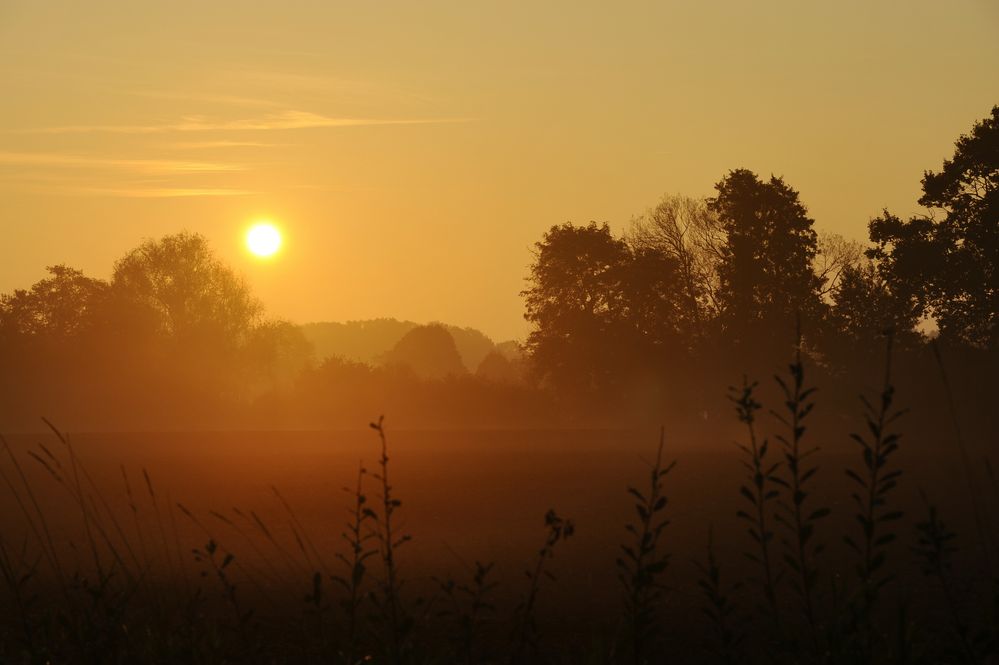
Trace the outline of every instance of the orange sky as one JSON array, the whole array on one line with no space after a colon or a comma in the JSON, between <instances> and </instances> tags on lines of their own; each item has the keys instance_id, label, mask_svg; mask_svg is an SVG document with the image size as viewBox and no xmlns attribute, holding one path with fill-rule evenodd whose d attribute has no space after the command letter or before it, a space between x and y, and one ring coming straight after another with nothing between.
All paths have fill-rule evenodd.
<instances>
[{"instance_id":1,"label":"orange sky","mask_svg":"<svg viewBox=\"0 0 999 665\"><path fill-rule=\"evenodd\" d=\"M552 223L601 219L620 229L666 192L705 195L727 169L741 167L782 175L799 190L821 228L861 239L868 218L884 208L913 213L921 174L951 154L953 141L999 101L999 5L993 0L642 2L313 2L0 0L0 226L0 293L32 284L50 263L66 263L106 277L112 261L143 239L186 229L206 234L223 257L245 274L272 314L298 321L393 317L476 326L500 340L525 334L520 296L532 244ZM279 258L264 262L247 256L241 234L256 217L269 217L284 227L286 244Z\"/></svg>"}]
</instances>

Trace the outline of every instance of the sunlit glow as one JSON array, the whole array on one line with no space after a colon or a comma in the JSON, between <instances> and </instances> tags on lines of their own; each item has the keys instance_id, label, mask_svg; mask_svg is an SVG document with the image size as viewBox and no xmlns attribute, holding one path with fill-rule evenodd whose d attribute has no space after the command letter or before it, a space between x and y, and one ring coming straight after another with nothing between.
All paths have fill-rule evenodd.
<instances>
[{"instance_id":1,"label":"sunlit glow","mask_svg":"<svg viewBox=\"0 0 999 665\"><path fill-rule=\"evenodd\" d=\"M260 222L253 225L248 231L246 235L246 244L249 251L256 256L261 257L270 257L277 253L281 246L282 242L282 237L280 232L276 226L269 222Z\"/></svg>"}]
</instances>

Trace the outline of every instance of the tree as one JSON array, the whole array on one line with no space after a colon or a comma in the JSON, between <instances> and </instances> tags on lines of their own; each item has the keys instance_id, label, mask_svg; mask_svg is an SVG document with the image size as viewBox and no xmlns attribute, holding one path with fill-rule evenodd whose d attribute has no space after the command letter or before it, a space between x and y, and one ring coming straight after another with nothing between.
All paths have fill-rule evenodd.
<instances>
[{"instance_id":1,"label":"tree","mask_svg":"<svg viewBox=\"0 0 999 665\"><path fill-rule=\"evenodd\" d=\"M538 244L528 289L524 291L527 309L525 317L535 325L526 342L535 372L567 394L588 395L604 400L626 401L640 383L645 385L660 370L688 354L693 344L696 316L686 298L679 260L652 247L631 248L625 241L613 237L608 226L591 223L586 226L565 225L552 227Z\"/></svg>"},{"instance_id":2,"label":"tree","mask_svg":"<svg viewBox=\"0 0 999 665\"><path fill-rule=\"evenodd\" d=\"M895 340L903 344L912 342L921 337L915 328L919 318L919 306L911 300L893 293L873 262L869 261L844 267L832 293L833 303L830 317L839 336L851 342L849 351L864 350L874 350L879 353L886 334L891 333Z\"/></svg>"},{"instance_id":3,"label":"tree","mask_svg":"<svg viewBox=\"0 0 999 665\"><path fill-rule=\"evenodd\" d=\"M184 232L157 240L147 240L116 263L111 281L115 297L127 309L130 319L148 321L157 334L173 340L180 346L233 350L244 344L260 319L262 307L252 295L245 281L215 257L206 239L201 235Z\"/></svg>"},{"instance_id":4,"label":"tree","mask_svg":"<svg viewBox=\"0 0 999 665\"><path fill-rule=\"evenodd\" d=\"M48 268L49 276L28 288L0 296L0 392L7 397L5 416L44 412L85 426L146 422L145 418L202 422L221 417L242 400L291 383L311 362L311 346L295 325L262 320L260 307L243 280L215 257L203 236L184 233L142 243L116 263L111 283L85 276L78 270L59 265Z\"/></svg>"},{"instance_id":5,"label":"tree","mask_svg":"<svg viewBox=\"0 0 999 665\"><path fill-rule=\"evenodd\" d=\"M944 161L941 171L924 173L920 204L931 209L929 213L904 221L887 212L871 221L869 228L871 240L877 245L868 253L880 262L882 273L896 291L912 295L936 321L942 337L973 346L994 349L999 347L999 106L995 106L988 117L974 125L970 134L959 136L953 158Z\"/></svg>"},{"instance_id":6,"label":"tree","mask_svg":"<svg viewBox=\"0 0 999 665\"><path fill-rule=\"evenodd\" d=\"M629 259L629 250L624 242L612 237L608 225L592 222L586 226L575 226L569 223L552 227L536 245L535 259L529 279L530 286L523 292L526 307L525 318L535 326L525 343L536 371L558 387L576 390L601 390L613 383L613 377L619 368L614 355L614 331L619 328L623 310L622 283L624 268Z\"/></svg>"},{"instance_id":7,"label":"tree","mask_svg":"<svg viewBox=\"0 0 999 665\"><path fill-rule=\"evenodd\" d=\"M875 246L865 252L875 262L880 275L896 294L913 302L921 315L927 315L930 301L934 300L930 293L937 288L930 278L941 270L940 260L944 250L935 234L933 221L925 216L905 221L885 210L880 217L876 217L869 222L869 234Z\"/></svg>"},{"instance_id":8,"label":"tree","mask_svg":"<svg viewBox=\"0 0 999 665\"><path fill-rule=\"evenodd\" d=\"M49 276L37 282L29 289L20 289L0 296L0 392L3 398L0 408L0 417L7 423L17 422L28 426L35 425L34 415L43 412L52 417L79 417L99 407L102 388L94 377L105 378L103 324L109 288L105 281L88 277L78 270L61 265L47 267Z\"/></svg>"},{"instance_id":9,"label":"tree","mask_svg":"<svg viewBox=\"0 0 999 665\"><path fill-rule=\"evenodd\" d=\"M731 170L716 186L717 196L709 200L708 207L717 215L725 234L719 270L719 298L723 326L730 337L739 340L752 330L760 330L762 322L769 324L771 335L774 327L793 328L796 316L815 321L821 314L820 279L812 269L817 250L817 238L813 223L797 192L776 176L764 182L748 169Z\"/></svg>"},{"instance_id":10,"label":"tree","mask_svg":"<svg viewBox=\"0 0 999 665\"><path fill-rule=\"evenodd\" d=\"M299 326L285 321L265 321L254 327L244 348L244 356L251 379L260 380L266 389L288 388L306 369L311 367L314 361L314 349Z\"/></svg>"},{"instance_id":11,"label":"tree","mask_svg":"<svg viewBox=\"0 0 999 665\"><path fill-rule=\"evenodd\" d=\"M859 242L848 239L839 234L819 232L817 236L817 251L814 263L814 271L819 278L821 284L819 292L824 299L832 296L836 291L847 270L860 267L864 259L864 245Z\"/></svg>"},{"instance_id":12,"label":"tree","mask_svg":"<svg viewBox=\"0 0 999 665\"><path fill-rule=\"evenodd\" d=\"M280 330L258 330L264 324L261 305L253 296L245 280L217 258L207 240L199 234L184 232L145 241L115 263L111 283L111 332L119 341L120 368L133 381L142 381L160 386L165 398L174 400L176 410L184 409L200 418L215 410L243 400L279 379L270 360L285 353L279 348L289 340Z\"/></svg>"},{"instance_id":13,"label":"tree","mask_svg":"<svg viewBox=\"0 0 999 665\"><path fill-rule=\"evenodd\" d=\"M702 334L704 321L698 303L691 301L683 266L674 256L649 248L632 250L621 268L620 300L622 309L619 333L635 354L645 354L645 362L653 361L663 356L692 351ZM642 357L636 357L632 362L642 362Z\"/></svg>"},{"instance_id":14,"label":"tree","mask_svg":"<svg viewBox=\"0 0 999 665\"><path fill-rule=\"evenodd\" d=\"M418 376L425 378L439 379L451 376L456 376L468 373L451 334L441 323L415 327L405 334L385 356L384 360L386 365L406 365Z\"/></svg>"},{"instance_id":15,"label":"tree","mask_svg":"<svg viewBox=\"0 0 999 665\"><path fill-rule=\"evenodd\" d=\"M488 382L510 385L520 385L524 380L522 362L518 359L512 359L498 350L493 350L485 356L478 366L475 373L476 377Z\"/></svg>"},{"instance_id":16,"label":"tree","mask_svg":"<svg viewBox=\"0 0 999 665\"><path fill-rule=\"evenodd\" d=\"M699 335L703 333L703 324L717 312L718 270L724 240L724 233L718 218L708 207L706 200L667 194L658 205L643 216L633 221L627 239L633 251L650 250L672 258L677 263L679 279L682 285L686 307Z\"/></svg>"},{"instance_id":17,"label":"tree","mask_svg":"<svg viewBox=\"0 0 999 665\"><path fill-rule=\"evenodd\" d=\"M94 326L100 310L106 300L108 292L107 282L85 276L81 271L62 265L54 265L46 269L50 276L34 284L30 290L19 289L10 294L0 295L0 329L5 337L18 336L33 336L51 339L62 339L80 334Z\"/></svg>"}]
</instances>

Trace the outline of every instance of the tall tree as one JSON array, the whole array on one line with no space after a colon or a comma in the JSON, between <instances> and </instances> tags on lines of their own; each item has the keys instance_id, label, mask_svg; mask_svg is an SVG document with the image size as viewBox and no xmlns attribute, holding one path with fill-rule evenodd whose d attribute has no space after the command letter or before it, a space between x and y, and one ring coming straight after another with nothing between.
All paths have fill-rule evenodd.
<instances>
[{"instance_id":1,"label":"tall tree","mask_svg":"<svg viewBox=\"0 0 999 665\"><path fill-rule=\"evenodd\" d=\"M622 341L626 340L634 354L646 354L644 361L648 363L667 357L674 357L693 350L702 333L705 315L696 302L691 302L684 270L678 259L671 255L651 248L631 249L621 269L620 299L621 309L617 332ZM634 358L635 362L641 363L643 358Z\"/></svg>"},{"instance_id":2,"label":"tall tree","mask_svg":"<svg viewBox=\"0 0 999 665\"><path fill-rule=\"evenodd\" d=\"M592 222L586 226L575 226L569 223L552 227L536 245L535 260L531 268L528 288L521 293L525 298L525 318L534 325L526 344L534 366L540 375L559 387L593 390L608 386L615 372L616 364L610 346L621 319L623 307L622 286L624 268L630 258L627 244L611 236L609 225Z\"/></svg>"},{"instance_id":3,"label":"tall tree","mask_svg":"<svg viewBox=\"0 0 999 665\"><path fill-rule=\"evenodd\" d=\"M770 327L791 327L798 313L806 320L817 320L823 308L819 294L821 280L812 269L817 250L817 235L797 192L777 176L764 181L746 168L730 171L716 186L717 196L709 200L709 207L718 217L726 236L719 268L719 296L722 322L728 337L739 340L765 323Z\"/></svg>"},{"instance_id":4,"label":"tall tree","mask_svg":"<svg viewBox=\"0 0 999 665\"><path fill-rule=\"evenodd\" d=\"M535 325L526 343L535 371L568 393L593 395L608 401L626 401L632 388L649 379L656 370L687 356L692 344L695 315L686 300L679 262L672 256L650 247L633 249L622 240L613 237L608 226L591 223L583 228L568 224L553 227L537 245L536 260L532 267L529 288L523 292L526 300L526 318Z\"/></svg>"},{"instance_id":5,"label":"tall tree","mask_svg":"<svg viewBox=\"0 0 999 665\"><path fill-rule=\"evenodd\" d=\"M919 307L913 300L894 293L873 262L868 261L843 267L832 293L833 303L830 317L839 339L849 340L847 352L854 353L858 350L880 352L886 334L891 333L896 342L904 344L911 343L921 337L915 328L919 318Z\"/></svg>"},{"instance_id":6,"label":"tall tree","mask_svg":"<svg viewBox=\"0 0 999 665\"><path fill-rule=\"evenodd\" d=\"M184 232L144 242L117 262L113 271L112 286L116 299L129 309L130 316L149 321L158 333L183 345L194 347L238 348L246 342L255 325L259 322L262 309L245 282L215 256L206 239L202 235Z\"/></svg>"},{"instance_id":7,"label":"tall tree","mask_svg":"<svg viewBox=\"0 0 999 665\"><path fill-rule=\"evenodd\" d=\"M44 411L52 417L93 407L95 396L100 393L99 380L106 376L107 368L103 363L103 316L108 298L109 285L105 281L88 277L78 270L61 265L47 267L49 275L28 288L0 295L0 400L0 418L7 422L24 422L25 418Z\"/></svg>"},{"instance_id":8,"label":"tall tree","mask_svg":"<svg viewBox=\"0 0 999 665\"><path fill-rule=\"evenodd\" d=\"M676 195L666 195L657 206L632 222L626 238L634 253L653 252L671 258L677 267L677 277L682 287L687 315L697 335L703 335L704 324L717 313L718 268L724 243L724 234L717 216L709 209L706 200Z\"/></svg>"},{"instance_id":9,"label":"tall tree","mask_svg":"<svg viewBox=\"0 0 999 665\"><path fill-rule=\"evenodd\" d=\"M883 273L896 291L912 294L936 321L943 337L974 346L994 349L999 347L999 106L995 106L988 117L975 124L970 133L959 137L953 157L944 161L941 171L924 173L920 203L932 212L903 221L887 212L870 222L870 236L876 246L869 254L879 260Z\"/></svg>"},{"instance_id":10,"label":"tall tree","mask_svg":"<svg viewBox=\"0 0 999 665\"><path fill-rule=\"evenodd\" d=\"M256 364L267 356L262 347L281 344L281 337L258 332L262 319L262 308L243 279L217 258L206 239L198 234L185 232L144 242L116 262L112 277L112 307L109 314L123 352L130 355L131 370L138 378L161 385L169 398L176 399L186 395L190 408L207 409L210 405L233 403L249 396L267 384L271 366Z\"/></svg>"},{"instance_id":11,"label":"tall tree","mask_svg":"<svg viewBox=\"0 0 999 665\"><path fill-rule=\"evenodd\" d=\"M6 336L34 336L58 339L73 336L92 328L95 324L100 310L106 300L108 292L107 282L85 276L81 271L61 265L47 267L50 276L39 281L28 290L19 289L10 294L0 295L0 331Z\"/></svg>"}]
</instances>

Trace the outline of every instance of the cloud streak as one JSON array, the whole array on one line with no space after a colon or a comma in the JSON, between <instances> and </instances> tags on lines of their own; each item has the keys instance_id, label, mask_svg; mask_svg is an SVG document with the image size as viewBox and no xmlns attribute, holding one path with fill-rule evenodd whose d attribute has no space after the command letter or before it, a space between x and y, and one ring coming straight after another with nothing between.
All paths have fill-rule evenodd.
<instances>
[{"instance_id":1,"label":"cloud streak","mask_svg":"<svg viewBox=\"0 0 999 665\"><path fill-rule=\"evenodd\" d=\"M98 184L83 184L59 179L32 177L26 178L20 177L12 178L0 177L0 189L6 189L46 196L91 196L134 199L139 198L179 198L244 196L259 193L251 190L222 187L183 187L159 186L141 182L130 183L118 183L112 186L106 186Z\"/></svg>"},{"instance_id":2,"label":"cloud streak","mask_svg":"<svg viewBox=\"0 0 999 665\"><path fill-rule=\"evenodd\" d=\"M208 197L243 196L256 193L249 190L222 188L153 188L143 187L141 188L77 188L74 193L125 198L175 198Z\"/></svg>"},{"instance_id":3,"label":"cloud streak","mask_svg":"<svg viewBox=\"0 0 999 665\"><path fill-rule=\"evenodd\" d=\"M167 160L125 159L96 157L70 154L10 152L0 151L0 165L35 166L62 168L123 170L141 173L165 173L172 174L232 172L245 170L245 166L237 164L195 161Z\"/></svg>"},{"instance_id":4,"label":"cloud streak","mask_svg":"<svg viewBox=\"0 0 999 665\"><path fill-rule=\"evenodd\" d=\"M162 146L171 149L186 150L217 149L247 147L280 147L288 144L248 141L221 141L200 141L165 143Z\"/></svg>"},{"instance_id":5,"label":"cloud streak","mask_svg":"<svg viewBox=\"0 0 999 665\"><path fill-rule=\"evenodd\" d=\"M134 90L127 93L133 96L151 99L162 100L241 106L246 107L279 108L283 105L266 99L232 95L174 92L170 91L139 90Z\"/></svg>"},{"instance_id":6,"label":"cloud streak","mask_svg":"<svg viewBox=\"0 0 999 665\"><path fill-rule=\"evenodd\" d=\"M436 124L465 122L465 119L384 119L335 117L304 111L289 110L284 112L237 120L218 120L200 116L189 116L176 123L145 125L79 125L21 130L22 133L47 134L112 133L117 134L154 134L182 132L229 131L261 131L370 126Z\"/></svg>"}]
</instances>

